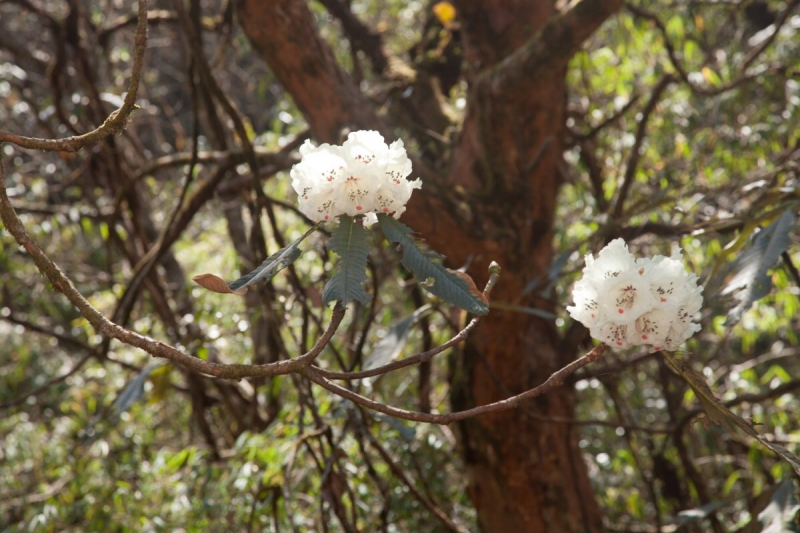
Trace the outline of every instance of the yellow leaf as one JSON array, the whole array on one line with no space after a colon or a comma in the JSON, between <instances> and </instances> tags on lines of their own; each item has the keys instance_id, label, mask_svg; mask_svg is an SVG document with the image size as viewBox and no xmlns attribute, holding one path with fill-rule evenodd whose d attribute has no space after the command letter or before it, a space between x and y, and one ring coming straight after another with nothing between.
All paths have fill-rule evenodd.
<instances>
[{"instance_id":1,"label":"yellow leaf","mask_svg":"<svg viewBox=\"0 0 800 533\"><path fill-rule=\"evenodd\" d=\"M711 85L719 85L720 79L718 75L711 69L707 66L702 68L702 74L706 82Z\"/></svg>"},{"instance_id":2,"label":"yellow leaf","mask_svg":"<svg viewBox=\"0 0 800 533\"><path fill-rule=\"evenodd\" d=\"M449 2L443 1L433 5L433 12L445 28L450 28L455 17L456 13L456 8Z\"/></svg>"},{"instance_id":3,"label":"yellow leaf","mask_svg":"<svg viewBox=\"0 0 800 533\"><path fill-rule=\"evenodd\" d=\"M704 21L701 15L695 15L695 24L698 31L702 32L704 28Z\"/></svg>"}]
</instances>

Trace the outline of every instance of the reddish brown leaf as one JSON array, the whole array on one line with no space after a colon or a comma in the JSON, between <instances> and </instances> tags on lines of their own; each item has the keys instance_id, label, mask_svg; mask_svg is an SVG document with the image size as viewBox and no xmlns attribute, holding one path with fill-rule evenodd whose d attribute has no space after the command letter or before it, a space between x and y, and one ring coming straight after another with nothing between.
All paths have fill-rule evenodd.
<instances>
[{"instance_id":1,"label":"reddish brown leaf","mask_svg":"<svg viewBox=\"0 0 800 533\"><path fill-rule=\"evenodd\" d=\"M483 293L477 288L475 283L473 279L467 274L463 272L449 269L447 269L450 273L454 274L466 282L469 288L470 292L476 296L485 303L489 306L489 301Z\"/></svg>"},{"instance_id":2,"label":"reddish brown leaf","mask_svg":"<svg viewBox=\"0 0 800 533\"><path fill-rule=\"evenodd\" d=\"M204 288L217 293L226 294L237 294L241 295L247 292L246 288L239 289L238 291L232 291L223 279L213 274L203 274L192 277L193 281Z\"/></svg>"}]
</instances>

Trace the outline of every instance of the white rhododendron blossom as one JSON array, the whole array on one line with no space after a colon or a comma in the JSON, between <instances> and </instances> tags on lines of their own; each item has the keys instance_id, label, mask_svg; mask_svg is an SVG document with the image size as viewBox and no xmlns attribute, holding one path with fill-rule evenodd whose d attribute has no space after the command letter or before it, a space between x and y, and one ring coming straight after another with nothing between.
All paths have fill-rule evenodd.
<instances>
[{"instance_id":1,"label":"white rhododendron blossom","mask_svg":"<svg viewBox=\"0 0 800 533\"><path fill-rule=\"evenodd\" d=\"M571 316L589 328L592 337L613 347L622 348L639 345L651 346L655 350L674 350L701 328L693 321L702 304L702 289L696 275L686 271L681 261L680 251L672 257L634 258L623 239L616 239L610 243L595 257L587 255L582 279L575 284L573 291L574 306L566 307Z\"/></svg>"},{"instance_id":2,"label":"white rhododendron blossom","mask_svg":"<svg viewBox=\"0 0 800 533\"><path fill-rule=\"evenodd\" d=\"M400 139L387 146L382 136L377 131L357 131L350 134L342 146L325 144L314 146L308 139L299 150L303 158L291 169L292 185L299 197L299 210L315 222L330 220L340 215L366 215L364 225L368 226L376 222L378 213L393 214L396 219L404 212L413 190L421 187L421 180L408 181L407 177L413 168Z\"/></svg>"}]
</instances>

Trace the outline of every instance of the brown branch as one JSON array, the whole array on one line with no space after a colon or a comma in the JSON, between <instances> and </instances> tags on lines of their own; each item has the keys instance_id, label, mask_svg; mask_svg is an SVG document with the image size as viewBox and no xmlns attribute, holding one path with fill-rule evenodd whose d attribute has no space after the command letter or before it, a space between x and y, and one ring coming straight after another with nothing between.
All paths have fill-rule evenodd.
<instances>
[{"instance_id":1,"label":"brown branch","mask_svg":"<svg viewBox=\"0 0 800 533\"><path fill-rule=\"evenodd\" d=\"M676 80L671 75L667 74L660 79L653 89L651 96L642 112L642 115L637 126L635 137L635 141L627 164L622 186L621 186L613 212L613 218L619 218L622 214L625 200L633 182L640 158L642 145L646 136L646 129L649 119L656 107L664 90Z\"/></svg>"},{"instance_id":2,"label":"brown branch","mask_svg":"<svg viewBox=\"0 0 800 533\"><path fill-rule=\"evenodd\" d=\"M635 94L623 107L613 114L605 119L597 125L590 128L590 130L584 133L572 132L573 140L571 144L575 144L574 141L584 141L592 139L601 131L612 124L616 122L628 112L637 103L641 96L640 94Z\"/></svg>"},{"instance_id":3,"label":"brown branch","mask_svg":"<svg viewBox=\"0 0 800 533\"><path fill-rule=\"evenodd\" d=\"M549 20L527 43L497 64L483 73L480 77L490 84L492 92L497 93L516 87L536 82L537 78L550 69L563 67L579 50L585 40L589 38L599 26L620 8L623 0L580 0L558 15Z\"/></svg>"},{"instance_id":4,"label":"brown branch","mask_svg":"<svg viewBox=\"0 0 800 533\"><path fill-rule=\"evenodd\" d=\"M363 52L370 62L374 71L379 74L385 75L389 79L410 83L414 81L415 75L413 69L406 64L399 58L393 55L387 48L381 35L370 28L354 15L348 3L341 0L320 0L320 2L332 16L339 20L352 46L357 50Z\"/></svg>"},{"instance_id":5,"label":"brown branch","mask_svg":"<svg viewBox=\"0 0 800 533\"><path fill-rule=\"evenodd\" d=\"M450 531L457 533L467 533L468 530L452 521L445 511L435 503L432 499L425 495L407 475L404 469L393 460L389 454L380 443L372 434L368 427L364 427L363 432L372 448L377 452L396 478L409 489L414 498L418 501L436 517ZM364 417L363 411L361 416Z\"/></svg>"},{"instance_id":6,"label":"brown branch","mask_svg":"<svg viewBox=\"0 0 800 533\"><path fill-rule=\"evenodd\" d=\"M266 61L275 77L292 97L295 103L308 122L314 136L318 141L339 143L343 128L383 130L388 138L391 131L381 123L371 102L360 92L359 88L337 62L331 49L321 37L307 2L298 0L271 0L267 2L256 0L243 0L236 3L239 19L243 30L254 48Z\"/></svg>"},{"instance_id":7,"label":"brown branch","mask_svg":"<svg viewBox=\"0 0 800 533\"><path fill-rule=\"evenodd\" d=\"M330 340L344 317L345 307L339 303L334 309L329 325L312 349L307 353L292 359L259 365L225 364L202 360L170 346L120 326L108 319L87 301L64 272L42 251L30 237L15 211L7 195L4 173L0 164L0 215L6 228L14 237L19 245L25 248L44 277L75 306L84 318L100 333L134 347L139 348L156 357L164 358L197 372L224 379L239 379L251 377L267 377L297 372L311 363L319 355Z\"/></svg>"},{"instance_id":8,"label":"brown branch","mask_svg":"<svg viewBox=\"0 0 800 533\"><path fill-rule=\"evenodd\" d=\"M666 27L656 14L626 2L625 7L635 16L652 22L661 34L670 63L680 78L690 89L693 93L703 96L716 96L770 73L784 73L788 71L788 66L773 66L764 71L749 75L743 74L747 67L767 48L755 49L750 52L742 64L736 67L736 71L741 72L743 75L720 86L711 88L702 87L692 82L686 70L677 56L675 48L667 32ZM786 16L793 7L787 8ZM793 5L798 3L796 0Z\"/></svg>"},{"instance_id":9,"label":"brown branch","mask_svg":"<svg viewBox=\"0 0 800 533\"><path fill-rule=\"evenodd\" d=\"M119 30L132 25L137 21L138 17L131 14L122 16L115 19L110 24L99 31L97 39L101 46L106 46L111 35ZM167 10L152 10L147 12L147 20L150 26L165 22L174 22L178 21L178 15L176 12ZM222 22L218 19L210 20L204 18L204 26L210 30L215 30L217 26Z\"/></svg>"},{"instance_id":10,"label":"brown branch","mask_svg":"<svg viewBox=\"0 0 800 533\"><path fill-rule=\"evenodd\" d=\"M142 72L147 36L147 0L138 0L138 22L135 35L133 63L129 87L122 106L110 114L100 127L88 133L62 139L45 139L28 137L0 130L0 142L10 142L23 148L50 151L76 152L86 146L97 142L113 134L122 132L127 124L130 115L136 107L135 101Z\"/></svg>"},{"instance_id":11,"label":"brown branch","mask_svg":"<svg viewBox=\"0 0 800 533\"><path fill-rule=\"evenodd\" d=\"M365 397L325 379L314 367L306 366L299 372L315 383L335 394L367 408L398 418L415 421L446 425L487 413L507 410L516 407L523 402L546 393L563 384L565 379L579 369L599 359L606 349L606 344L601 344L580 358L555 372L542 384L534 388L509 398L462 411L445 414L435 414L410 411L385 405Z\"/></svg>"},{"instance_id":12,"label":"brown branch","mask_svg":"<svg viewBox=\"0 0 800 533\"><path fill-rule=\"evenodd\" d=\"M342 372L328 371L314 366L314 371L323 378L338 380L355 380L382 375L398 369L428 361L436 355L465 340L470 332L480 323L480 317L475 317L457 334L445 343L437 347L372 369L352 372ZM499 278L500 268L496 263L492 263L490 270L490 277L483 292L484 296L488 299L493 288Z\"/></svg>"},{"instance_id":13,"label":"brown branch","mask_svg":"<svg viewBox=\"0 0 800 533\"><path fill-rule=\"evenodd\" d=\"M773 31L768 37L751 49L742 61L737 67L737 71L742 72L746 71L749 66L769 47L778 35L781 29L788 19L793 10L800 4L800 0L793 0L780 15L773 25Z\"/></svg>"}]
</instances>

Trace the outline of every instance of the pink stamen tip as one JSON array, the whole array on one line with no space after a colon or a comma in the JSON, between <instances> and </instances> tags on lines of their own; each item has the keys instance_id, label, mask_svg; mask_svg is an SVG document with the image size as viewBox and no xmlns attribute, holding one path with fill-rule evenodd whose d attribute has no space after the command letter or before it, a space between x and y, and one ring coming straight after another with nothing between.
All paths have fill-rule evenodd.
<instances>
[{"instance_id":1,"label":"pink stamen tip","mask_svg":"<svg viewBox=\"0 0 800 533\"><path fill-rule=\"evenodd\" d=\"M591 318L596 318L595 314L591 314Z\"/></svg>"},{"instance_id":2,"label":"pink stamen tip","mask_svg":"<svg viewBox=\"0 0 800 533\"><path fill-rule=\"evenodd\" d=\"M661 302L667 302L667 299L662 297L661 300Z\"/></svg>"},{"instance_id":3,"label":"pink stamen tip","mask_svg":"<svg viewBox=\"0 0 800 533\"><path fill-rule=\"evenodd\" d=\"M324 218L325 218L326 221L327 219L328 221L329 217L327 214Z\"/></svg>"},{"instance_id":4,"label":"pink stamen tip","mask_svg":"<svg viewBox=\"0 0 800 533\"><path fill-rule=\"evenodd\" d=\"M643 340L646 340L648 338L646 334L643 334L642 337Z\"/></svg>"},{"instance_id":5,"label":"pink stamen tip","mask_svg":"<svg viewBox=\"0 0 800 533\"><path fill-rule=\"evenodd\" d=\"M654 347L655 352L656 351L660 351L661 348L659 347Z\"/></svg>"},{"instance_id":6,"label":"pink stamen tip","mask_svg":"<svg viewBox=\"0 0 800 533\"><path fill-rule=\"evenodd\" d=\"M358 210L362 210L362 206L356 206L357 211Z\"/></svg>"},{"instance_id":7,"label":"pink stamen tip","mask_svg":"<svg viewBox=\"0 0 800 533\"><path fill-rule=\"evenodd\" d=\"M623 344L621 341L617 341L616 344L620 346Z\"/></svg>"},{"instance_id":8,"label":"pink stamen tip","mask_svg":"<svg viewBox=\"0 0 800 533\"><path fill-rule=\"evenodd\" d=\"M625 313L624 312L624 310L622 309L618 309L618 313L621 314Z\"/></svg>"}]
</instances>

